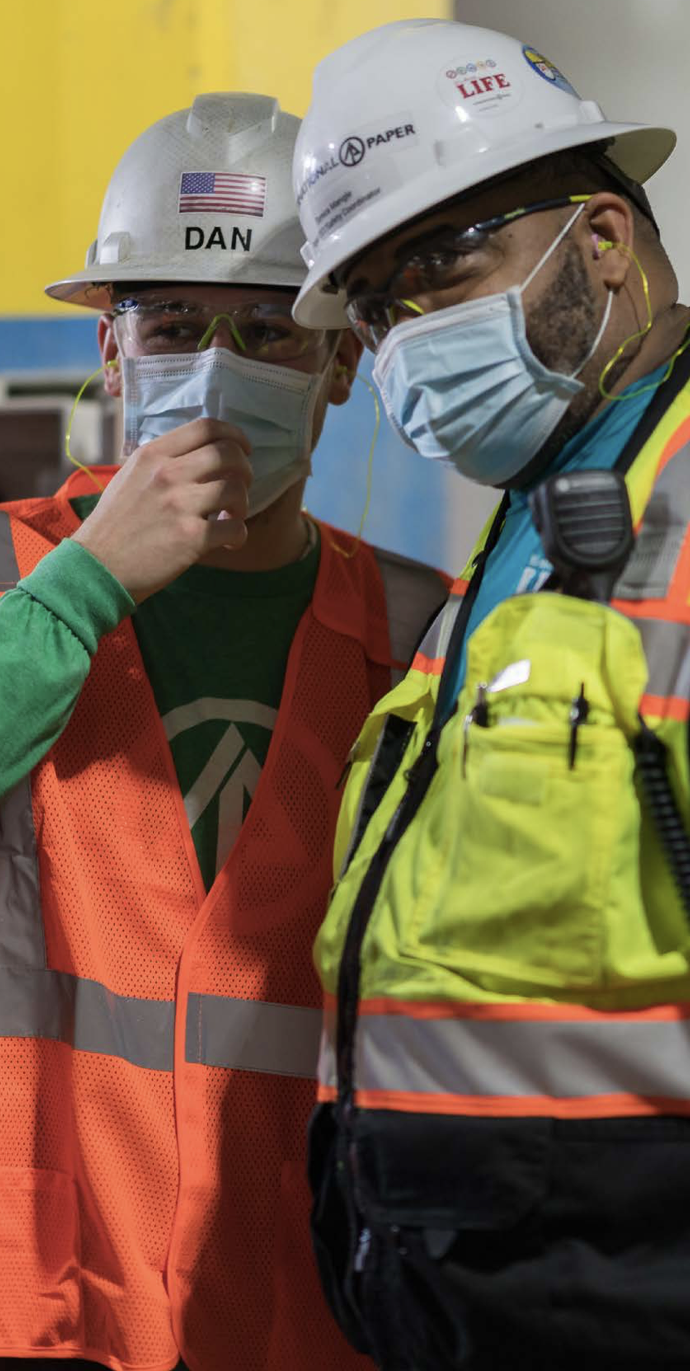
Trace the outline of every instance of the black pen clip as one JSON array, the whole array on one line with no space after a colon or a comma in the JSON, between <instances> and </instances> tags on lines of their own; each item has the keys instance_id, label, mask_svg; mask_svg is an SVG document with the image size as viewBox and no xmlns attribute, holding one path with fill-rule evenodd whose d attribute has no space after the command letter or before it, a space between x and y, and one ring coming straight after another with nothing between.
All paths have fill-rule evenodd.
<instances>
[{"instance_id":1,"label":"black pen clip","mask_svg":"<svg viewBox=\"0 0 690 1371\"><path fill-rule=\"evenodd\" d=\"M477 686L476 698L473 708L465 717L463 731L462 776L466 776L466 764L469 747L469 731L472 723L484 728L488 727L488 714L487 685L480 682Z\"/></svg>"},{"instance_id":2,"label":"black pen clip","mask_svg":"<svg viewBox=\"0 0 690 1371\"><path fill-rule=\"evenodd\" d=\"M581 685L579 695L572 700L569 716L570 731L569 744L569 769L574 770L577 747L578 730L581 725L586 722L589 712L589 703L585 696L584 681Z\"/></svg>"}]
</instances>

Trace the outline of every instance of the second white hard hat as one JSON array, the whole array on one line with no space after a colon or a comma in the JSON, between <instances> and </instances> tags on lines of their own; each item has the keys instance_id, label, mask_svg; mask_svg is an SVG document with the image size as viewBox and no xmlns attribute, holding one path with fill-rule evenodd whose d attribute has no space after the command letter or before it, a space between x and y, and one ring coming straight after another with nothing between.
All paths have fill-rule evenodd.
<instances>
[{"instance_id":1,"label":"second white hard hat","mask_svg":"<svg viewBox=\"0 0 690 1371\"><path fill-rule=\"evenodd\" d=\"M333 286L332 273L374 241L444 200L551 153L595 143L605 144L607 159L637 183L647 180L674 150L675 134L667 129L608 121L595 101L583 100L548 58L516 39L488 29L440 20L421 19L387 24L345 44L318 65L314 77L312 104L302 124L295 151L293 182L306 242L302 250L309 271L294 312L301 324L317 327L343 327L343 295Z\"/></svg>"},{"instance_id":2,"label":"second white hard hat","mask_svg":"<svg viewBox=\"0 0 690 1371\"><path fill-rule=\"evenodd\" d=\"M290 171L299 119L281 111L277 99L255 94L217 93L198 96L191 107L163 118L141 134L123 155L105 194L97 238L88 249L85 268L45 288L50 296L71 303L107 310L111 303L110 284L170 282L271 285L298 288L306 272L300 252L302 236L295 208Z\"/></svg>"}]
</instances>

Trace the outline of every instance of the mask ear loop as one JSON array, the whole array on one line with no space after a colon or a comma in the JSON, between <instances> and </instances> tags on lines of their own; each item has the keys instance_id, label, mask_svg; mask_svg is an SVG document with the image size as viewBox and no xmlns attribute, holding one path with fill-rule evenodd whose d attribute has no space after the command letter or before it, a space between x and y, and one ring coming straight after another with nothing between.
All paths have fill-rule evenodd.
<instances>
[{"instance_id":1,"label":"mask ear loop","mask_svg":"<svg viewBox=\"0 0 690 1371\"><path fill-rule=\"evenodd\" d=\"M372 491L373 463L374 452L380 428L380 405L377 393L373 386L361 376L355 374L354 379L359 380L368 390L372 397L375 409L375 425L367 460L366 494L364 507L353 547L349 550L341 546L331 537L330 544L334 551L346 558L351 559L356 555L362 540L362 534L369 511ZM336 374L344 373L353 378L353 373L343 366L337 366Z\"/></svg>"},{"instance_id":2,"label":"mask ear loop","mask_svg":"<svg viewBox=\"0 0 690 1371\"><path fill-rule=\"evenodd\" d=\"M618 401L636 398L640 394L655 390L669 378L677 359L690 344L690 333L670 358L666 369L659 381L640 387L629 393L613 394L605 388L605 378L623 353L628 344L647 335L651 329L654 321L648 277L635 252L627 245L621 242L599 239L594 243L598 254L616 248L629 256L640 274L647 311L647 320L643 327L632 334L622 342L614 354L604 367L599 377L598 388L603 398L609 401Z\"/></svg>"},{"instance_id":3,"label":"mask ear loop","mask_svg":"<svg viewBox=\"0 0 690 1371\"><path fill-rule=\"evenodd\" d=\"M536 264L523 282L518 288L522 296L537 274L549 259L569 232L573 225L582 213L585 207L586 200L592 197L585 196L575 211L567 221L549 247Z\"/></svg>"},{"instance_id":4,"label":"mask ear loop","mask_svg":"<svg viewBox=\"0 0 690 1371\"><path fill-rule=\"evenodd\" d=\"M106 489L98 480L89 467L82 463L72 455L70 443L72 427L78 404L89 384L108 368L118 367L119 363L117 358L109 361L88 376L78 391L71 409L65 435L65 454L72 465L86 474L101 493Z\"/></svg>"}]
</instances>

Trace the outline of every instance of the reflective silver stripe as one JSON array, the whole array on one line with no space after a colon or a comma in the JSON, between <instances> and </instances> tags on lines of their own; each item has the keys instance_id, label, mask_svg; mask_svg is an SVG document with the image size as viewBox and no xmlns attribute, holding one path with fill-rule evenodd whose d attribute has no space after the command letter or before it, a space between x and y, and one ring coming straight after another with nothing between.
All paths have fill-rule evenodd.
<instances>
[{"instance_id":1,"label":"reflective silver stripe","mask_svg":"<svg viewBox=\"0 0 690 1371\"><path fill-rule=\"evenodd\" d=\"M33 818L30 779L26 777L0 801L0 966L41 969L47 964L40 897L38 863Z\"/></svg>"},{"instance_id":2,"label":"reflective silver stripe","mask_svg":"<svg viewBox=\"0 0 690 1371\"><path fill-rule=\"evenodd\" d=\"M379 549L375 549L376 560L382 577L385 593L391 653L393 660L408 667L421 635L434 611L439 610L446 600L447 592L437 573L425 565ZM392 670L392 679L394 686L402 677L405 671L399 667Z\"/></svg>"},{"instance_id":3,"label":"reflective silver stripe","mask_svg":"<svg viewBox=\"0 0 690 1371\"><path fill-rule=\"evenodd\" d=\"M0 967L0 1037L42 1038L60 1041L80 1050L121 1058L136 1066L157 1070L172 1071L173 1062L174 1002L155 1001L117 995L98 982L51 970L39 971Z\"/></svg>"},{"instance_id":4,"label":"reflective silver stripe","mask_svg":"<svg viewBox=\"0 0 690 1371\"><path fill-rule=\"evenodd\" d=\"M666 597L686 535L690 517L690 444L685 444L667 464L655 484L644 514L632 554L614 592L616 598L636 600Z\"/></svg>"},{"instance_id":5,"label":"reflective silver stripe","mask_svg":"<svg viewBox=\"0 0 690 1371\"><path fill-rule=\"evenodd\" d=\"M440 613L425 635L420 644L418 650L420 654L432 661L445 657L455 621L464 597L452 594Z\"/></svg>"},{"instance_id":6,"label":"reflective silver stripe","mask_svg":"<svg viewBox=\"0 0 690 1371\"><path fill-rule=\"evenodd\" d=\"M186 1057L188 1062L212 1066L309 1078L316 1076L321 1018L320 1010L271 1003L196 994L189 995L186 1042Z\"/></svg>"},{"instance_id":7,"label":"reflective silver stripe","mask_svg":"<svg viewBox=\"0 0 690 1371\"><path fill-rule=\"evenodd\" d=\"M690 626L665 620L637 618L631 617L631 622L635 624L642 638L649 674L646 690L648 694L665 697L674 696L690 700Z\"/></svg>"},{"instance_id":8,"label":"reflective silver stripe","mask_svg":"<svg viewBox=\"0 0 690 1371\"><path fill-rule=\"evenodd\" d=\"M0 593L14 586L19 578L19 571L12 538L10 516L4 511L0 511Z\"/></svg>"},{"instance_id":9,"label":"reflective silver stripe","mask_svg":"<svg viewBox=\"0 0 690 1371\"><path fill-rule=\"evenodd\" d=\"M629 1015L591 1019L414 1019L401 1015L365 1015L360 1018L357 1031L356 1086L359 1091L378 1091L457 1096L550 1097L557 1099L620 1093L683 1100L690 1100L690 1018L653 1018L642 1014L639 1020ZM333 1085L333 1064L322 1051L321 1066L323 1083Z\"/></svg>"},{"instance_id":10,"label":"reflective silver stripe","mask_svg":"<svg viewBox=\"0 0 690 1371\"><path fill-rule=\"evenodd\" d=\"M332 1088L337 1088L337 1074L335 1044L336 1026L336 1015L334 1011L324 1011L317 1069L317 1077L320 1084Z\"/></svg>"}]
</instances>

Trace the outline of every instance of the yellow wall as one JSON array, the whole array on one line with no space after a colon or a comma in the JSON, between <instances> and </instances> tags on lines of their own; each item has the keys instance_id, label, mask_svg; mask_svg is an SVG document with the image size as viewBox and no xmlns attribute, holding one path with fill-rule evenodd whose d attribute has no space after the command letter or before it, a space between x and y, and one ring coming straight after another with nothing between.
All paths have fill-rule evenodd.
<instances>
[{"instance_id":1,"label":"yellow wall","mask_svg":"<svg viewBox=\"0 0 690 1371\"><path fill-rule=\"evenodd\" d=\"M0 262L0 314L56 314L59 307L42 295L42 285L83 266L86 249L96 234L100 204L111 171L125 148L145 127L171 111L185 106L201 91L234 89L276 94L286 109L301 115L308 104L312 68L323 55L351 37L377 24L417 15L449 17L453 5L440 0L245 0L58 0L27 0L26 4L6 3L3 15L3 78L0 88L0 125L3 130L3 204Z\"/></svg>"}]
</instances>

